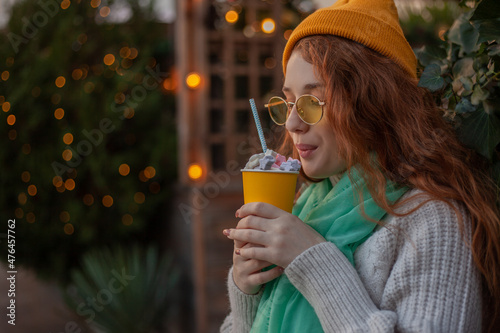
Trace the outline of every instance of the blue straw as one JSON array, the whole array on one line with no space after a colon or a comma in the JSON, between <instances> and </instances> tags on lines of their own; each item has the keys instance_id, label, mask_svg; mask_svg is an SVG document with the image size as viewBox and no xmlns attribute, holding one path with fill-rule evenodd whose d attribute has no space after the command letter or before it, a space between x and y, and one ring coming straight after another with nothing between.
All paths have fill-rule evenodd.
<instances>
[{"instance_id":1,"label":"blue straw","mask_svg":"<svg viewBox=\"0 0 500 333\"><path fill-rule=\"evenodd\" d=\"M249 101L251 106L252 111L256 125L258 133L262 147L264 154L267 150L267 145L266 145L263 131L261 125L254 99L252 97Z\"/></svg>"}]
</instances>

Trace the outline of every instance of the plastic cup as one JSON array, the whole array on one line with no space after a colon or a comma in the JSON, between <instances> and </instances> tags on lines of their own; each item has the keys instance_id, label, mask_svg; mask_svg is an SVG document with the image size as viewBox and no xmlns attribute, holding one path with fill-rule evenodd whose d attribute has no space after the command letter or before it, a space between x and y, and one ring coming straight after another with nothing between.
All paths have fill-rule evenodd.
<instances>
[{"instance_id":1,"label":"plastic cup","mask_svg":"<svg viewBox=\"0 0 500 333\"><path fill-rule=\"evenodd\" d=\"M288 172L273 170L241 170L243 181L244 203L257 202L265 202L273 205L287 212L291 213L292 211L297 181L298 172Z\"/></svg>"}]
</instances>

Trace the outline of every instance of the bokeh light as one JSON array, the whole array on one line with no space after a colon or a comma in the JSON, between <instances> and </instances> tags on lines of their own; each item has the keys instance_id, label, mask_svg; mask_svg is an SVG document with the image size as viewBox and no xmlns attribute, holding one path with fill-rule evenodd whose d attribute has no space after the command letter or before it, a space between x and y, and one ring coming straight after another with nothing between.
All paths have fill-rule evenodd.
<instances>
[{"instance_id":1,"label":"bokeh light","mask_svg":"<svg viewBox=\"0 0 500 333\"><path fill-rule=\"evenodd\" d=\"M129 174L130 170L130 169L129 165L124 163L119 166L119 171L120 175L125 176Z\"/></svg>"},{"instance_id":2,"label":"bokeh light","mask_svg":"<svg viewBox=\"0 0 500 333\"><path fill-rule=\"evenodd\" d=\"M237 12L233 10L229 10L225 15L225 18L228 23L233 23L237 22L239 16Z\"/></svg>"},{"instance_id":3,"label":"bokeh light","mask_svg":"<svg viewBox=\"0 0 500 333\"><path fill-rule=\"evenodd\" d=\"M113 204L113 198L109 195L105 195L102 199L102 204L106 207L111 207Z\"/></svg>"},{"instance_id":4,"label":"bokeh light","mask_svg":"<svg viewBox=\"0 0 500 333\"><path fill-rule=\"evenodd\" d=\"M63 137L63 141L66 145L70 145L73 141L73 135L70 133L66 133Z\"/></svg>"},{"instance_id":5,"label":"bokeh light","mask_svg":"<svg viewBox=\"0 0 500 333\"><path fill-rule=\"evenodd\" d=\"M186 84L189 86L187 87L193 88L193 89L198 87L201 83L201 77L198 73L194 72L193 72L189 74L188 75L186 78Z\"/></svg>"},{"instance_id":6,"label":"bokeh light","mask_svg":"<svg viewBox=\"0 0 500 333\"><path fill-rule=\"evenodd\" d=\"M191 178L192 180L196 180L202 177L203 173L203 171L202 167L198 164L191 164L188 169L188 174L190 179Z\"/></svg>"},{"instance_id":7,"label":"bokeh light","mask_svg":"<svg viewBox=\"0 0 500 333\"><path fill-rule=\"evenodd\" d=\"M274 20L270 18L267 18L262 21L261 28L264 33L270 34L274 32L276 27L275 22Z\"/></svg>"}]
</instances>

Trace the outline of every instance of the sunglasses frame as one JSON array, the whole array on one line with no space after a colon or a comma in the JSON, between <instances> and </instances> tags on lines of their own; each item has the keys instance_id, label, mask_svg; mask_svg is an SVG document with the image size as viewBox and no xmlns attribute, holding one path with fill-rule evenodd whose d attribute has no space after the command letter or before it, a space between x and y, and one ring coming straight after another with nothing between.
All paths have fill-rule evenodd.
<instances>
[{"instance_id":1,"label":"sunglasses frame","mask_svg":"<svg viewBox=\"0 0 500 333\"><path fill-rule=\"evenodd\" d=\"M269 99L268 103L264 105L267 108L273 122L280 126L281 126L285 125L289 115L291 111L296 104L300 99L301 98L307 96L315 98L319 103L321 107L321 115L318 121L314 122L315 123L310 123L304 120L298 112L298 114L299 118L306 124L311 126L317 124L322 118L324 114L324 111L323 106L327 103L324 101L322 101L317 97L313 95L309 94L305 94L300 96L296 99L296 102L288 102L283 98L278 96L274 96ZM270 106L270 102L273 98L277 98L283 101L287 107L287 113L285 118L285 122L281 123L281 124L275 121L271 114Z\"/></svg>"}]
</instances>

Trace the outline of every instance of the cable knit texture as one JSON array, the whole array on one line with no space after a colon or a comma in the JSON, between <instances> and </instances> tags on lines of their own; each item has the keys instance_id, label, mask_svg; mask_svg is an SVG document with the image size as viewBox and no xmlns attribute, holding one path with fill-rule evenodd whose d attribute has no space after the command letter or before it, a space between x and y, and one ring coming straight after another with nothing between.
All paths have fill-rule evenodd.
<instances>
[{"instance_id":1,"label":"cable knit texture","mask_svg":"<svg viewBox=\"0 0 500 333\"><path fill-rule=\"evenodd\" d=\"M325 332L480 332L481 320L480 276L474 264L470 250L462 238L454 210L441 201L430 201L410 215L403 217L390 216L385 221L387 226L378 228L376 232L358 248L355 254L356 269L352 266L343 254L331 242L325 242L310 248L302 253L286 268L285 273L297 289L301 292L314 308ZM242 333L250 330L261 295L245 295L235 285L230 270L228 282L231 311L221 327L221 332L233 332ZM422 198L409 203L404 210L414 207ZM414 190L404 195L409 197L421 191ZM470 220L464 219L467 226Z\"/></svg>"}]
</instances>

